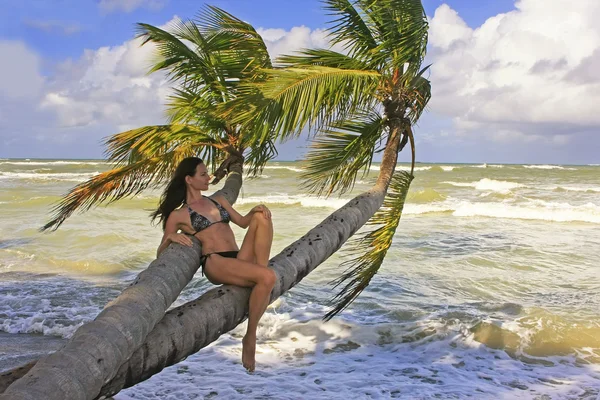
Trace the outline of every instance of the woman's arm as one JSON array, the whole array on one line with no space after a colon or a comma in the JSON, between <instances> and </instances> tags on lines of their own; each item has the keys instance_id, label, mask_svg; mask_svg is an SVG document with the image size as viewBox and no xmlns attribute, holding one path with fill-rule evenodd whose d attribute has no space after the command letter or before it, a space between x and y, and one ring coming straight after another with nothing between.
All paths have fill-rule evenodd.
<instances>
[{"instance_id":1,"label":"woman's arm","mask_svg":"<svg viewBox=\"0 0 600 400\"><path fill-rule=\"evenodd\" d=\"M160 244L157 250L157 257L173 242L179 243L191 247L193 244L192 240L186 235L182 233L177 233L178 229L177 216L176 212L172 212L168 217L163 236Z\"/></svg>"},{"instance_id":2,"label":"woman's arm","mask_svg":"<svg viewBox=\"0 0 600 400\"><path fill-rule=\"evenodd\" d=\"M220 195L215 196L210 196L217 201L227 210L231 217L231 221L242 228L246 228L249 226L251 219L253 213L258 212L262 212L267 219L271 220L271 213L269 209L265 206L261 204L254 207L244 216L237 212L225 198Z\"/></svg>"}]
</instances>

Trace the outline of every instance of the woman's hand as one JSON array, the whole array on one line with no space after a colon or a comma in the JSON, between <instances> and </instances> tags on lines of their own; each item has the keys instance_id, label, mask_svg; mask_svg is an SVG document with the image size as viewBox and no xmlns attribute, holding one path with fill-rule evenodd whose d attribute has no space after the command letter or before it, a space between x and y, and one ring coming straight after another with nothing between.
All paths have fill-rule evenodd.
<instances>
[{"instance_id":1,"label":"woman's hand","mask_svg":"<svg viewBox=\"0 0 600 400\"><path fill-rule=\"evenodd\" d=\"M271 212L266 206L261 204L262 205L258 205L253 208L252 207L251 213L260 212L262 212L265 218L269 220L271 219Z\"/></svg>"},{"instance_id":2,"label":"woman's hand","mask_svg":"<svg viewBox=\"0 0 600 400\"><path fill-rule=\"evenodd\" d=\"M170 242L176 243L190 247L192 247L193 243L190 237L187 235L183 233L172 233L167 236L167 240L172 241Z\"/></svg>"}]
</instances>

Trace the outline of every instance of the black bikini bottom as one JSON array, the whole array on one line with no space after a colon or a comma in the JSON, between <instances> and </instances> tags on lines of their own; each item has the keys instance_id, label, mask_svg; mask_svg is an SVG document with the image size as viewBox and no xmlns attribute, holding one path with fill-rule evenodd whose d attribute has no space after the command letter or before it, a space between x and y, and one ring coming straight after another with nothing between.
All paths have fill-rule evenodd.
<instances>
[{"instance_id":1,"label":"black bikini bottom","mask_svg":"<svg viewBox=\"0 0 600 400\"><path fill-rule=\"evenodd\" d=\"M206 254L201 256L200 260L200 264L202 268L202 275L204 275L204 270L206 262L209 256L213 255L214 254L227 258L237 258L239 251L226 251L224 252L215 252Z\"/></svg>"}]
</instances>

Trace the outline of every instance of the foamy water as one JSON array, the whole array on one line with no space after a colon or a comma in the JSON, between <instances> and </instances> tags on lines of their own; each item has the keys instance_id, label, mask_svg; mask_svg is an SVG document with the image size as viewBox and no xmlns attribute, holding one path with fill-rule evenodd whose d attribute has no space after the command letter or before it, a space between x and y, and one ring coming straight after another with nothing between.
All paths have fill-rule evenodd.
<instances>
[{"instance_id":1,"label":"foamy water","mask_svg":"<svg viewBox=\"0 0 600 400\"><path fill-rule=\"evenodd\" d=\"M207 348L137 386L119 393L115 399L249 398L308 399L388 398L565 399L597 399L600 389L600 276L597 265L597 250L600 246L600 168L592 166L530 166L475 164L418 165L401 222L383 266L371 284L349 309L326 324L321 319L337 290L328 283L340 275L344 251L334 255L267 310L259 331L257 372L248 375L241 366L241 340L246 324L224 335ZM149 223L148 212L156 203L160 192L153 190L70 219L55 234L41 234L36 231L48 217L51 206L72 186L110 167L98 160L0 160L0 331L16 339L69 338L82 323L90 320L152 260L162 232ZM243 213L261 202L271 207L275 224L274 255L374 182L378 167L374 165L370 174L358 180L353 192L342 197L320 198L304 193L298 185L300 163L270 163L261 178L246 181L236 207ZM183 291L175 306L195 298L212 286L199 275ZM0 353L0 365L15 365L40 353L24 345L17 353ZM235 228L240 243L244 232ZM410 169L405 163L398 170Z\"/></svg>"}]
</instances>

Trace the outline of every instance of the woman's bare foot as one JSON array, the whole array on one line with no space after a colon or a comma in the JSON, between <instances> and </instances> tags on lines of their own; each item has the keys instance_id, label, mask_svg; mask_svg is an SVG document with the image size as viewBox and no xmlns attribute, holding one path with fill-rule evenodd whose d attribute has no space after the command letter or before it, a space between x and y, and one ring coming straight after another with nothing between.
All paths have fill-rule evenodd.
<instances>
[{"instance_id":1,"label":"woman's bare foot","mask_svg":"<svg viewBox=\"0 0 600 400\"><path fill-rule=\"evenodd\" d=\"M242 351L242 364L249 372L253 372L255 368L255 359L256 341L256 337L252 337L248 335L245 335L242 341L243 348Z\"/></svg>"}]
</instances>

